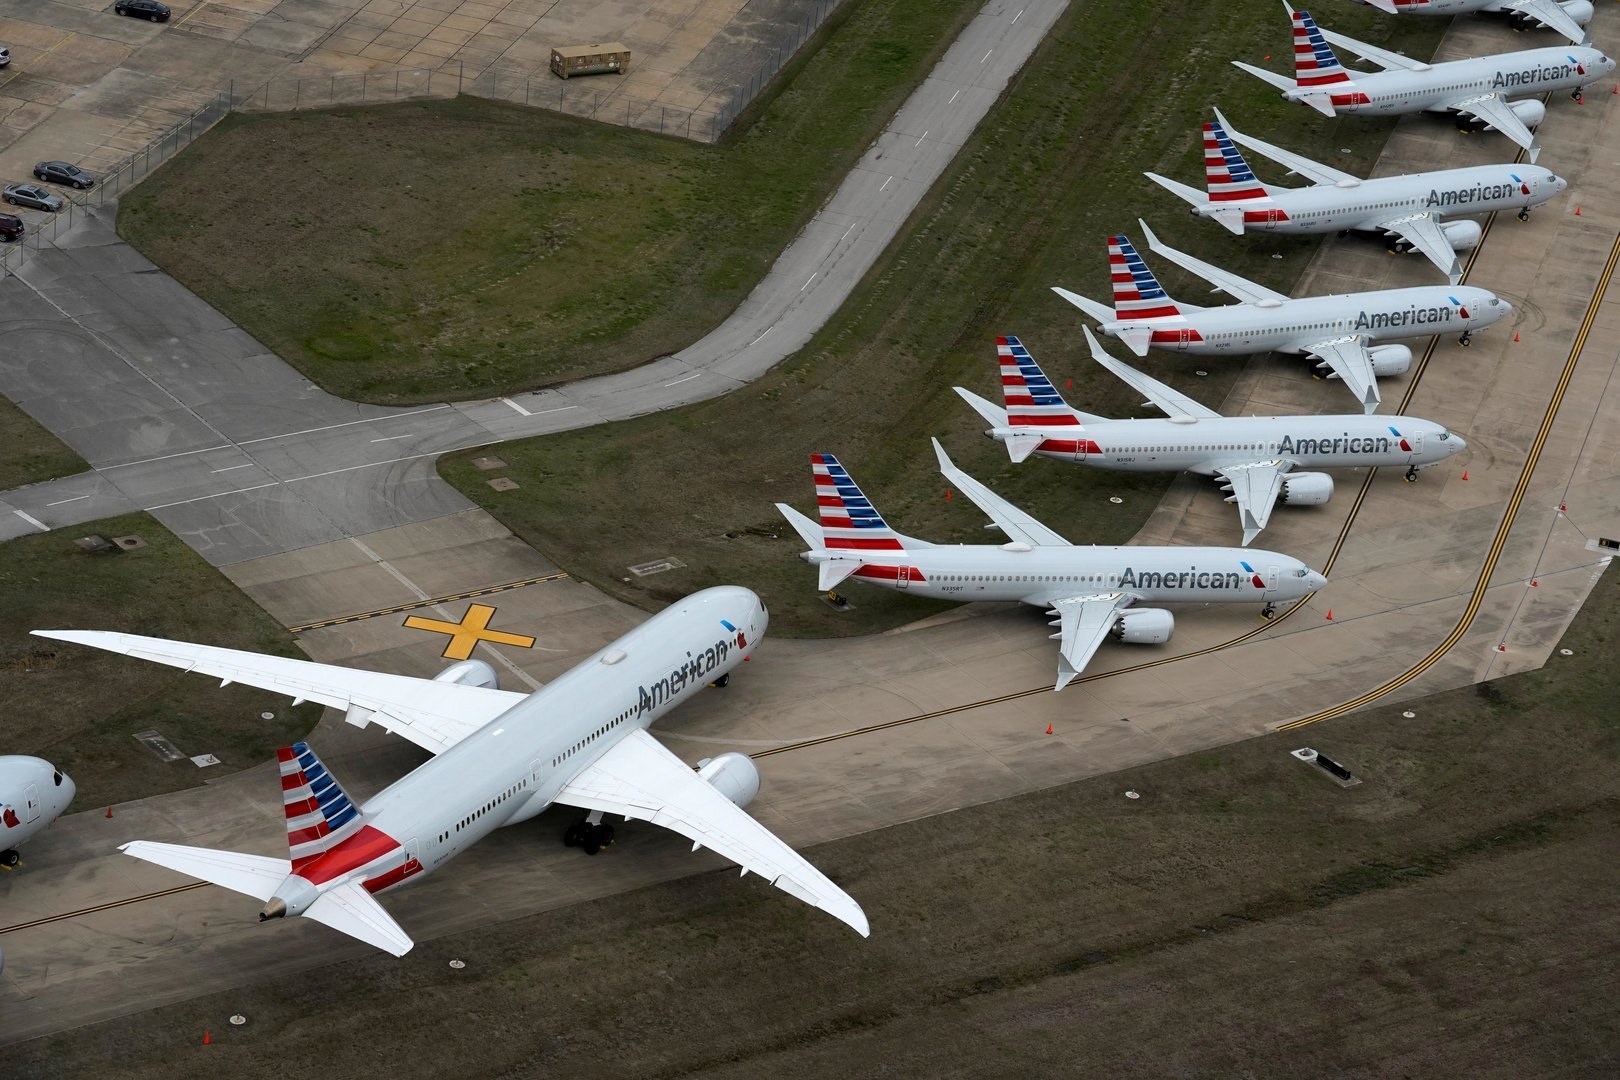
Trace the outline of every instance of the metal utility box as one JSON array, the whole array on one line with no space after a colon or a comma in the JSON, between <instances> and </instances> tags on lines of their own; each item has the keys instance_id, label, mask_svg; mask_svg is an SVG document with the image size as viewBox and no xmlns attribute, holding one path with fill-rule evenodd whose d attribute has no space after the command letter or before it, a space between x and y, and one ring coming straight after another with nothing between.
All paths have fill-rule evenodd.
<instances>
[{"instance_id":1,"label":"metal utility box","mask_svg":"<svg viewBox=\"0 0 1620 1080\"><path fill-rule=\"evenodd\" d=\"M631 57L630 50L621 43L613 42L552 48L550 65L551 71L560 78L566 79L576 75L604 73L622 73L627 72Z\"/></svg>"}]
</instances>

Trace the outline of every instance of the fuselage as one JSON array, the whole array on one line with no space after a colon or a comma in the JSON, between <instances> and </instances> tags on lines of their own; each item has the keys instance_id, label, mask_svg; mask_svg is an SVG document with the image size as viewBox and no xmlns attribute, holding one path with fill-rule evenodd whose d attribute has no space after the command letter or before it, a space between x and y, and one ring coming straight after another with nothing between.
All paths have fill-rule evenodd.
<instances>
[{"instance_id":1,"label":"fuselage","mask_svg":"<svg viewBox=\"0 0 1620 1080\"><path fill-rule=\"evenodd\" d=\"M852 576L869 583L947 600L1021 602L1044 607L1054 596L1127 591L1146 602L1171 603L1243 602L1264 603L1296 599L1319 589L1326 580L1295 558L1270 551L1223 547L1080 546L1076 547L1009 545L935 545L861 554L864 565ZM805 556L815 563L818 552Z\"/></svg>"},{"instance_id":2,"label":"fuselage","mask_svg":"<svg viewBox=\"0 0 1620 1080\"><path fill-rule=\"evenodd\" d=\"M1440 425L1408 416L1338 415L1087 421L1082 428L1018 428L1017 434L1047 434L1046 440L1034 451L1035 455L1110 469L1130 471L1187 471L1210 476L1222 468L1272 459L1285 459L1302 468L1409 466L1421 468L1439 462L1465 448L1466 442Z\"/></svg>"},{"instance_id":3,"label":"fuselage","mask_svg":"<svg viewBox=\"0 0 1620 1080\"><path fill-rule=\"evenodd\" d=\"M1150 326L1152 347L1195 354L1249 354L1273 351L1299 352L1309 345L1358 334L1375 341L1474 331L1489 326L1512 312L1511 306L1485 290L1461 286L1427 286L1410 288L1191 309L1182 304L1183 314L1101 323L1100 330L1115 336L1127 329Z\"/></svg>"},{"instance_id":4,"label":"fuselage","mask_svg":"<svg viewBox=\"0 0 1620 1080\"><path fill-rule=\"evenodd\" d=\"M1578 47L1534 49L1432 64L1423 70L1398 69L1369 73L1350 71L1351 82L1318 87L1307 87L1285 92L1284 96L1293 99L1328 92L1335 113L1401 114L1424 111L1449 111L1456 102L1497 92L1506 97L1521 97L1587 86L1614 70L1614 61L1595 48Z\"/></svg>"},{"instance_id":5,"label":"fuselage","mask_svg":"<svg viewBox=\"0 0 1620 1080\"><path fill-rule=\"evenodd\" d=\"M37 835L66 810L75 797L76 789L71 779L47 761L32 756L0 755L0 851L10 851Z\"/></svg>"},{"instance_id":6,"label":"fuselage","mask_svg":"<svg viewBox=\"0 0 1620 1080\"><path fill-rule=\"evenodd\" d=\"M1439 16L1485 12L1504 12L1509 10L1505 0L1394 0L1397 14L1409 14ZM1561 5L1576 23L1584 25L1593 17L1592 5L1584 0L1562 0ZM1357 0L1366 5L1367 0Z\"/></svg>"},{"instance_id":7,"label":"fuselage","mask_svg":"<svg viewBox=\"0 0 1620 1080\"><path fill-rule=\"evenodd\" d=\"M644 728L747 659L765 630L769 617L760 599L749 589L726 586L707 589L678 601L523 700L479 730L377 794L360 808L367 823L362 830L302 869L277 893L297 915L325 888L364 874L366 890L377 893L429 873L495 829L542 813L566 783L628 733Z\"/></svg>"},{"instance_id":8,"label":"fuselage","mask_svg":"<svg viewBox=\"0 0 1620 1080\"><path fill-rule=\"evenodd\" d=\"M1528 208L1547 202L1567 188L1567 181L1544 168L1530 165L1491 165L1361 180L1349 183L1298 188L1269 187L1269 197L1239 204L1214 202L1198 207L1197 212L1207 217L1242 204L1244 228L1290 234L1313 234L1355 229L1373 229L1402 216L1433 212L1445 215L1467 215Z\"/></svg>"}]
</instances>

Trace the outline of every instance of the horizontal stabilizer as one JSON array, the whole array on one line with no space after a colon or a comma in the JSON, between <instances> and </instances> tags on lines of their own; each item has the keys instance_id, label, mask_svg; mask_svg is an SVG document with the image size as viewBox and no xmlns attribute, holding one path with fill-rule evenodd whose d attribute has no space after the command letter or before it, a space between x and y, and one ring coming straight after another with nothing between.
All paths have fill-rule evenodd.
<instances>
[{"instance_id":1,"label":"horizontal stabilizer","mask_svg":"<svg viewBox=\"0 0 1620 1080\"><path fill-rule=\"evenodd\" d=\"M413 947L413 942L372 895L365 890L361 881L352 881L323 892L302 915L396 956L402 956Z\"/></svg>"},{"instance_id":2,"label":"horizontal stabilizer","mask_svg":"<svg viewBox=\"0 0 1620 1080\"><path fill-rule=\"evenodd\" d=\"M961 387L953 387L956 393L988 423L995 427L1006 427L1009 423L1007 410Z\"/></svg>"},{"instance_id":3,"label":"horizontal stabilizer","mask_svg":"<svg viewBox=\"0 0 1620 1080\"><path fill-rule=\"evenodd\" d=\"M1330 93L1322 91L1316 91L1299 95L1297 100L1325 116L1330 118L1336 116L1336 111L1332 102L1332 97Z\"/></svg>"},{"instance_id":4,"label":"horizontal stabilizer","mask_svg":"<svg viewBox=\"0 0 1620 1080\"><path fill-rule=\"evenodd\" d=\"M1020 463L1025 460L1046 441L1046 436L1037 434L1007 436L1002 440L1007 448L1012 463Z\"/></svg>"},{"instance_id":5,"label":"horizontal stabilizer","mask_svg":"<svg viewBox=\"0 0 1620 1080\"><path fill-rule=\"evenodd\" d=\"M1081 310L1087 315L1099 323L1105 323L1113 321L1115 317L1114 309L1060 287L1052 287L1052 291Z\"/></svg>"},{"instance_id":6,"label":"horizontal stabilizer","mask_svg":"<svg viewBox=\"0 0 1620 1080\"><path fill-rule=\"evenodd\" d=\"M823 550L826 546L820 525L784 503L776 503L775 506L811 550Z\"/></svg>"},{"instance_id":7,"label":"horizontal stabilizer","mask_svg":"<svg viewBox=\"0 0 1620 1080\"><path fill-rule=\"evenodd\" d=\"M133 840L118 848L128 855L266 902L292 871L289 860L220 850Z\"/></svg>"},{"instance_id":8,"label":"horizontal stabilizer","mask_svg":"<svg viewBox=\"0 0 1620 1080\"><path fill-rule=\"evenodd\" d=\"M1245 228L1245 220L1244 211L1237 207L1223 207L1212 211L1207 215L1235 235L1243 235Z\"/></svg>"},{"instance_id":9,"label":"horizontal stabilizer","mask_svg":"<svg viewBox=\"0 0 1620 1080\"><path fill-rule=\"evenodd\" d=\"M1150 179L1196 208L1200 209L1206 206L1210 201L1206 193L1183 183L1149 171L1144 174Z\"/></svg>"},{"instance_id":10,"label":"horizontal stabilizer","mask_svg":"<svg viewBox=\"0 0 1620 1080\"><path fill-rule=\"evenodd\" d=\"M1231 61L1234 65L1245 71L1282 90L1289 91L1295 89L1295 81L1289 77L1239 61Z\"/></svg>"},{"instance_id":11,"label":"horizontal stabilizer","mask_svg":"<svg viewBox=\"0 0 1620 1080\"><path fill-rule=\"evenodd\" d=\"M832 590L864 565L859 559L836 559L818 564L819 575L818 580L818 588L824 592Z\"/></svg>"},{"instance_id":12,"label":"horizontal stabilizer","mask_svg":"<svg viewBox=\"0 0 1620 1080\"><path fill-rule=\"evenodd\" d=\"M1140 357L1147 354L1152 335L1151 329L1146 327L1130 327L1118 331L1116 336L1129 347L1132 353Z\"/></svg>"}]
</instances>

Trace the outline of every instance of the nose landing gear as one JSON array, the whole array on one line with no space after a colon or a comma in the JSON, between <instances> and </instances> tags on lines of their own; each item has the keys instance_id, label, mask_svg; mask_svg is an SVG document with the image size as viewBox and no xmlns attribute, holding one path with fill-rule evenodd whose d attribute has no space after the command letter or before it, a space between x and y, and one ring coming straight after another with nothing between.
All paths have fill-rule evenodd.
<instances>
[{"instance_id":1,"label":"nose landing gear","mask_svg":"<svg viewBox=\"0 0 1620 1080\"><path fill-rule=\"evenodd\" d=\"M1525 207L1520 209L1517 216L1521 222L1527 222L1530 217L1530 211L1528 207Z\"/></svg>"},{"instance_id":2,"label":"nose landing gear","mask_svg":"<svg viewBox=\"0 0 1620 1080\"><path fill-rule=\"evenodd\" d=\"M1458 338L1459 345L1466 347L1471 346L1471 334L1466 331Z\"/></svg>"},{"instance_id":3,"label":"nose landing gear","mask_svg":"<svg viewBox=\"0 0 1620 1080\"><path fill-rule=\"evenodd\" d=\"M1269 620L1275 616L1276 610L1276 604L1273 602L1269 602L1261 609L1260 616L1262 619Z\"/></svg>"},{"instance_id":4,"label":"nose landing gear","mask_svg":"<svg viewBox=\"0 0 1620 1080\"><path fill-rule=\"evenodd\" d=\"M1418 474L1418 470L1416 466L1410 466L1404 475L1405 482L1410 483L1415 482Z\"/></svg>"},{"instance_id":5,"label":"nose landing gear","mask_svg":"<svg viewBox=\"0 0 1620 1080\"><path fill-rule=\"evenodd\" d=\"M7 870L13 870L20 864L20 853L14 849L7 849L0 852L0 868Z\"/></svg>"}]
</instances>

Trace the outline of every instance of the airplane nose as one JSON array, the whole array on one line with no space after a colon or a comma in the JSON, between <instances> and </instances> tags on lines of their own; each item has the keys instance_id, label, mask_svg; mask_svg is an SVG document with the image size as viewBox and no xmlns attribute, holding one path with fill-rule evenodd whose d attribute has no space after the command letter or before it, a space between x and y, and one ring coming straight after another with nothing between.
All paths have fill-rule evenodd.
<instances>
[{"instance_id":1,"label":"airplane nose","mask_svg":"<svg viewBox=\"0 0 1620 1080\"><path fill-rule=\"evenodd\" d=\"M1466 440L1461 437L1453 434L1446 444L1449 446L1449 453L1453 455L1467 449L1467 445Z\"/></svg>"},{"instance_id":2,"label":"airplane nose","mask_svg":"<svg viewBox=\"0 0 1620 1080\"><path fill-rule=\"evenodd\" d=\"M1328 579L1320 573L1313 570L1308 572L1307 577L1310 587L1310 591L1315 592L1320 590L1327 585Z\"/></svg>"},{"instance_id":3,"label":"airplane nose","mask_svg":"<svg viewBox=\"0 0 1620 1080\"><path fill-rule=\"evenodd\" d=\"M65 807L71 804L76 796L76 786L73 780L67 774L63 773L60 788L63 799L62 805Z\"/></svg>"}]
</instances>

